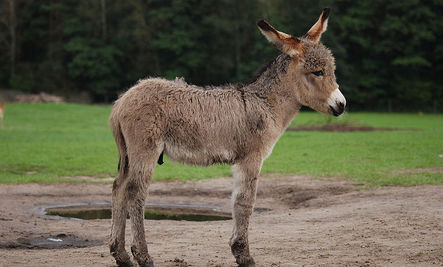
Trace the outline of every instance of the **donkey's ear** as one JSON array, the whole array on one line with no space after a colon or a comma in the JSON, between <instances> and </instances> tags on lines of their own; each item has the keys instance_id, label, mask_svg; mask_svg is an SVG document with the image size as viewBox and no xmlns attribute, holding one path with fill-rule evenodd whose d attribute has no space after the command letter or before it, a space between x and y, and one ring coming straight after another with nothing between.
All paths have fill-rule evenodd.
<instances>
[{"instance_id":1,"label":"donkey's ear","mask_svg":"<svg viewBox=\"0 0 443 267\"><path fill-rule=\"evenodd\" d=\"M320 40L322 33L326 31L328 22L328 20L330 13L330 8L325 8L322 12L318 20L311 28L311 29L307 32L306 37L316 43Z\"/></svg>"},{"instance_id":2,"label":"donkey's ear","mask_svg":"<svg viewBox=\"0 0 443 267\"><path fill-rule=\"evenodd\" d=\"M262 19L263 20L257 21L257 25L262 34L266 37L268 41L275 45L279 50L285 53L290 56L294 56L298 54L301 49L301 43L299 39L288 34L278 31L273 27L266 21Z\"/></svg>"}]
</instances>

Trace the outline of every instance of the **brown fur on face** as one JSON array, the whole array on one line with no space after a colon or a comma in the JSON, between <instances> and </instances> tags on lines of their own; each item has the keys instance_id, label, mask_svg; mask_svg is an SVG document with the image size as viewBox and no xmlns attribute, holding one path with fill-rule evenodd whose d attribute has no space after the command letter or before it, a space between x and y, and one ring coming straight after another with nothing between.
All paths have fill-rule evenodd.
<instances>
[{"instance_id":1,"label":"brown fur on face","mask_svg":"<svg viewBox=\"0 0 443 267\"><path fill-rule=\"evenodd\" d=\"M299 102L303 105L308 106L322 113L329 113L328 99L332 92L340 86L336 83L335 70L335 60L330 50L325 47L322 43L315 43L307 39L302 39L303 49L298 57L293 59L292 69L290 69L293 81L297 90L295 91ZM311 72L323 71L323 75L317 76Z\"/></svg>"},{"instance_id":2,"label":"brown fur on face","mask_svg":"<svg viewBox=\"0 0 443 267\"><path fill-rule=\"evenodd\" d=\"M297 38L282 32L278 31L268 23L262 20L257 23L258 27L266 38L280 50L291 57L292 59L288 72L289 74L286 81L288 87L292 85L293 92L299 104L311 107L313 109L323 113L331 113L338 115L344 111L345 101L344 97L338 89L334 72L335 70L335 60L329 49L319 42L322 33L326 30L330 12L330 8L325 8L316 23L314 24L303 38ZM321 73L321 75L315 75L315 73Z\"/></svg>"}]
</instances>

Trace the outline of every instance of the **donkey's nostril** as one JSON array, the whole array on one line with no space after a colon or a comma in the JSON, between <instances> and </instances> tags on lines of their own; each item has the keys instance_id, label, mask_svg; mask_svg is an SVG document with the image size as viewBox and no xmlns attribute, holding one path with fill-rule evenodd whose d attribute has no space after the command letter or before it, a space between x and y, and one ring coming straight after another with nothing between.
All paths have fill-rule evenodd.
<instances>
[{"instance_id":1,"label":"donkey's nostril","mask_svg":"<svg viewBox=\"0 0 443 267\"><path fill-rule=\"evenodd\" d=\"M340 114L344 112L345 106L343 102L338 102L337 105L337 110Z\"/></svg>"},{"instance_id":2,"label":"donkey's nostril","mask_svg":"<svg viewBox=\"0 0 443 267\"><path fill-rule=\"evenodd\" d=\"M345 107L344 103L340 102L340 103L337 102L335 107L334 107L330 105L329 107L331 112L334 116L338 116L342 114L344 111Z\"/></svg>"},{"instance_id":3,"label":"donkey's nostril","mask_svg":"<svg viewBox=\"0 0 443 267\"><path fill-rule=\"evenodd\" d=\"M331 112L334 116L338 116L341 114L337 112L339 111L337 111L331 106L329 106L329 108Z\"/></svg>"}]
</instances>

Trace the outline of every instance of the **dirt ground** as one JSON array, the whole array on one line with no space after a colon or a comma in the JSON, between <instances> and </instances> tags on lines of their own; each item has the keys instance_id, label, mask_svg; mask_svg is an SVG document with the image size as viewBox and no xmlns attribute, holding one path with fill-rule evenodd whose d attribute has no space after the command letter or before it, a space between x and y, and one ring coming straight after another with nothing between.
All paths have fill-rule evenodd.
<instances>
[{"instance_id":1,"label":"dirt ground","mask_svg":"<svg viewBox=\"0 0 443 267\"><path fill-rule=\"evenodd\" d=\"M251 252L259 266L443 266L443 186L391 187L366 190L355 190L356 185L349 181L329 179L315 179L299 176L278 178L261 176L256 207L270 210L252 215L250 237ZM113 259L109 254L107 243L111 223L109 219L93 220L59 219L42 214L42 207L48 205L84 202L110 202L111 184L64 183L52 184L0 185L0 266L115 266ZM157 266L236 266L228 245L232 221L193 222L187 221L161 221L145 220L146 233L150 253ZM156 182L151 186L149 202L215 205L229 211L232 178L222 178L190 182ZM65 240L63 246L51 245L55 239ZM129 230L126 239L131 240Z\"/></svg>"}]
</instances>

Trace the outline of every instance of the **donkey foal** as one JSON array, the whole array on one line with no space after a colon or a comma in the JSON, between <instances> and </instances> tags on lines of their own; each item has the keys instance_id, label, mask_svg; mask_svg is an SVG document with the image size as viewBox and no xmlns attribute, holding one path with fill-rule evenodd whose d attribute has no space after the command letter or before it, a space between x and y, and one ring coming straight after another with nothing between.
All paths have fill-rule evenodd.
<instances>
[{"instance_id":1,"label":"donkey foal","mask_svg":"<svg viewBox=\"0 0 443 267\"><path fill-rule=\"evenodd\" d=\"M318 41L326 29L330 9L324 9L319 18L304 37L298 38L278 31L262 19L257 24L264 36L283 53L266 66L252 82L247 84L205 88L187 84L182 78L172 81L156 78L141 80L124 94L115 102L110 118L110 123L119 152L119 174L113 183L112 202L112 226L110 242L110 250L118 265L123 266L133 265L129 255L125 250L125 227L126 219L129 214L132 231L131 253L140 266L154 266L148 251L145 238L143 213L148 189L156 163L162 163L163 153L171 159L182 163L207 166L216 163L227 163L233 165L234 187L232 196L233 210L233 231L230 240L231 250L239 266L256 266L250 254L248 240L248 229L249 221L255 202L258 178L263 162L270 154L274 145L303 104L320 112L332 114L336 116L343 114L346 102L336 83L334 59L330 51Z\"/></svg>"}]
</instances>

